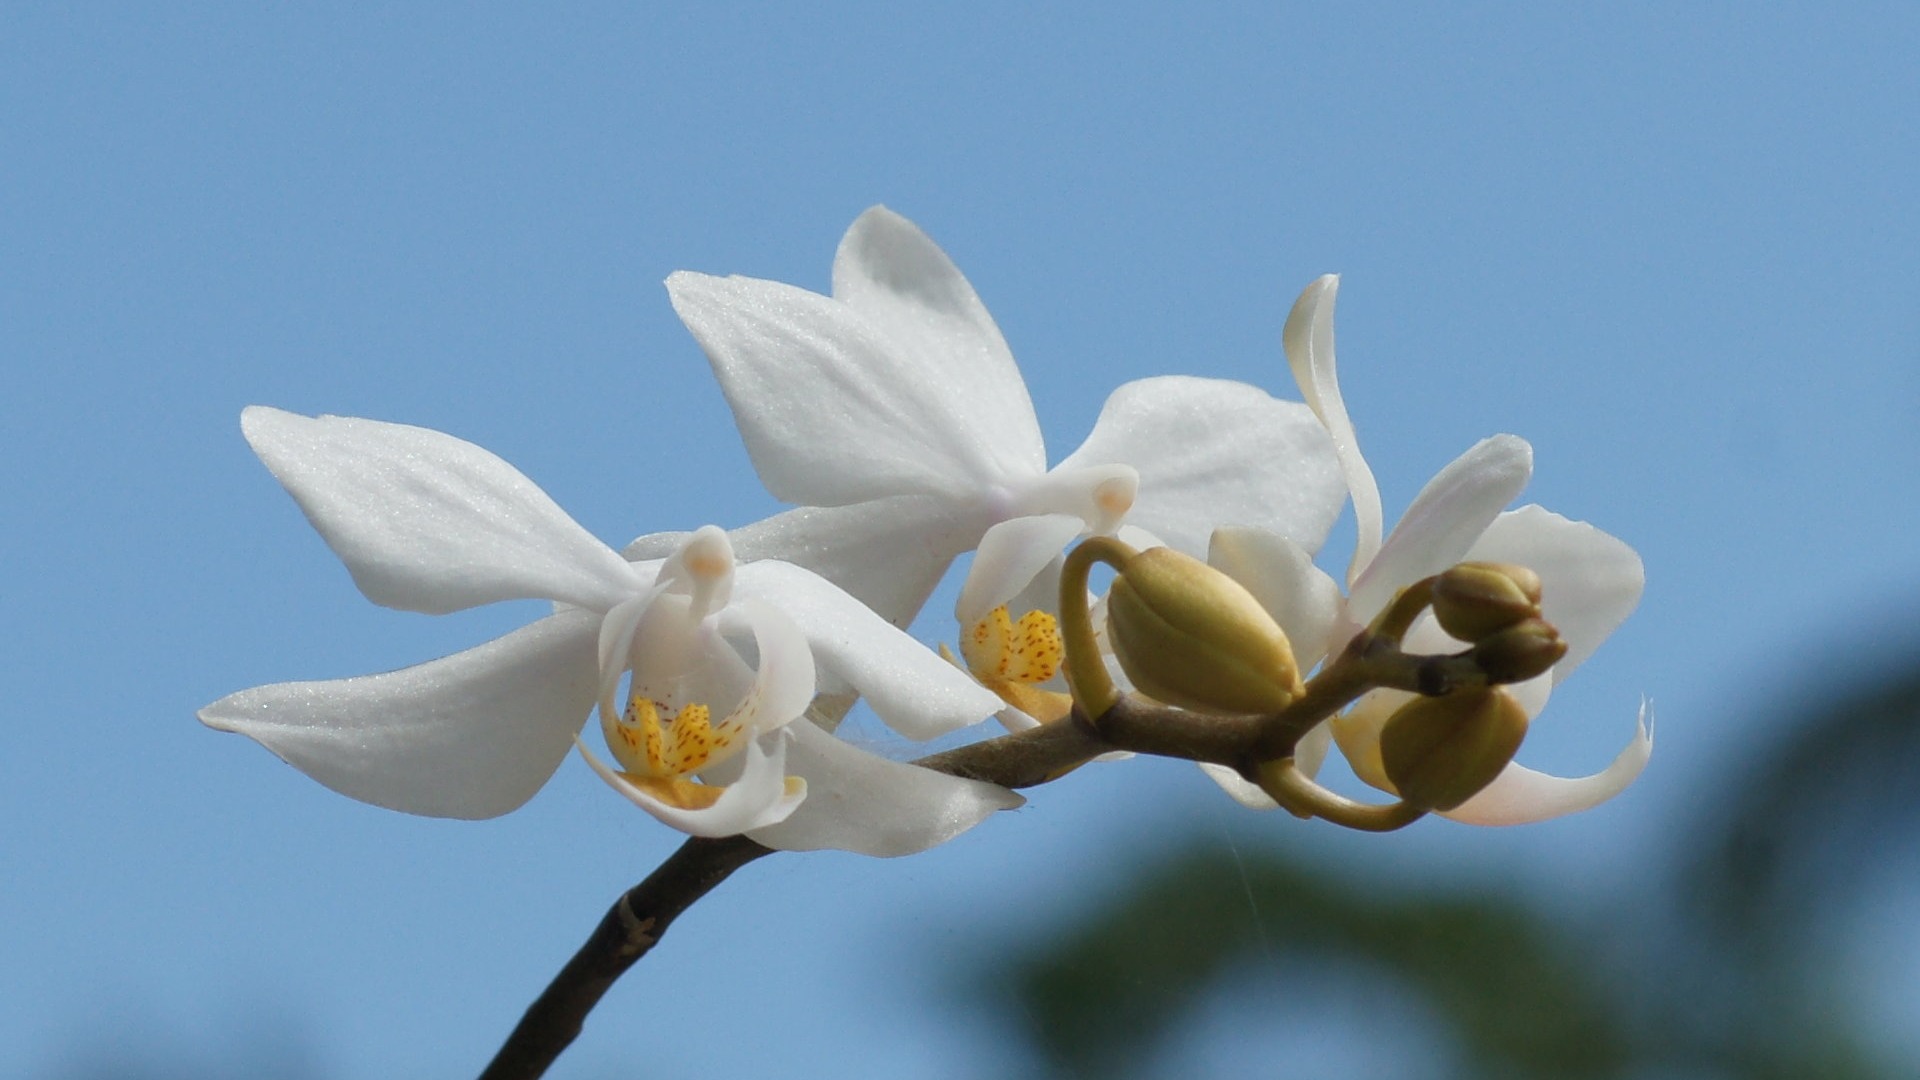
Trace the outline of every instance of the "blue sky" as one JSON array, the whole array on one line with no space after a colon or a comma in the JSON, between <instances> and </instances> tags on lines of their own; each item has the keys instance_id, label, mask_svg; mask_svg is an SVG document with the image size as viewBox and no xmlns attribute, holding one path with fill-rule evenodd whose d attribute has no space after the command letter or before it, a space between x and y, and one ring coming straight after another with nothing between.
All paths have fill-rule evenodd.
<instances>
[{"instance_id":1,"label":"blue sky","mask_svg":"<svg viewBox=\"0 0 1920 1080\"><path fill-rule=\"evenodd\" d=\"M1203 830L1421 873L1520 879L1572 904L1607 903L1703 811L1713 777L1765 735L1753 722L1779 688L1847 657L1850 640L1903 636L1920 591L1912 528L1920 517L1920 18L1910 6L1611 5L1585 14L1529 5L1226 5L1177 15L1147 6L579 6L537 14L506 7L17 5L0 12L0 396L9 622L0 746L7 885L0 889L0 1073L50 1077L126 1055L170 1055L208 1075L263 1047L303 1077L470 1076L610 900L676 843L573 762L521 813L479 825L409 818L334 796L243 739L203 730L193 710L245 685L384 670L460 649L525 620L525 607L430 620L368 605L238 436L238 411L251 402L423 424L479 442L517 465L601 538L754 519L778 508L756 483L717 388L658 285L674 269L753 274L822 289L839 231L878 201L922 224L970 275L1022 363L1056 459L1075 446L1119 382L1169 372L1239 378L1294 397L1277 341L1292 296L1318 273L1339 271L1342 382L1392 517L1439 467L1484 434L1512 430L1535 444L1534 500L1628 539L1649 567L1643 608L1556 700L1523 756L1564 772L1598 767L1625 737L1642 693L1661 714L1654 764L1635 790L1599 812L1526 830L1476 831L1435 822L1383 840L1237 811L1188 770L1150 761L1082 772L938 852L889 864L836 855L768 859L699 907L599 1011L556 1077L679 1071L979 1076L995 1053L941 995L939 961L989 928L1031 926L1097 892L1130 850ZM1884 997L1869 1007L1891 1033L1920 1018Z\"/></svg>"}]
</instances>

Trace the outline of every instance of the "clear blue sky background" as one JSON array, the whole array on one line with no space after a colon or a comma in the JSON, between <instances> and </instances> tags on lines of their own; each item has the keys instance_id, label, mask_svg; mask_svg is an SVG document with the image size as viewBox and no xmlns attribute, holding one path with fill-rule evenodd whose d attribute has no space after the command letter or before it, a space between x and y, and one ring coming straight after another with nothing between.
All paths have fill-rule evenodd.
<instances>
[{"instance_id":1,"label":"clear blue sky background","mask_svg":"<svg viewBox=\"0 0 1920 1080\"><path fill-rule=\"evenodd\" d=\"M518 465L604 540L770 513L717 390L658 283L675 268L745 273L823 289L839 231L876 201L919 221L972 277L1024 367L1056 459L1078 443L1112 386L1163 372L1237 377L1294 397L1277 341L1291 297L1318 273L1341 271L1342 380L1393 516L1438 467L1483 434L1514 430L1536 445L1534 499L1633 542L1650 573L1643 608L1555 702L1526 759L1565 772L1603 765L1648 693L1662 716L1653 766L1636 789L1603 810L1532 829L1484 831L1431 822L1383 840L1236 810L1188 769L1146 761L1081 772L934 854L889 864L836 855L769 859L702 904L607 1001L555 1075L990 1075L998 1050L941 990L948 958L1096 899L1124 856L1200 830L1415 874L1524 881L1571 905L1616 904L1706 808L1712 780L1766 735L1755 723L1779 688L1902 628L1920 596L1920 135L1920 17L1911 5L1616 5L1585 15L1527 5L1225 5L1177 15L1155 7L582 5L540 16L498 5L9 5L0 14L0 434L7 629L0 660L0 1074L37 1077L156 1057L208 1076L266 1054L311 1078L470 1076L609 902L677 843L573 762L521 813L479 825L409 818L334 796L243 739L202 729L193 710L242 686L383 670L457 650L525 620L527 608L432 620L371 607L239 438L238 411L251 402L425 424L481 443ZM1864 994L1885 988L1915 932L1881 919L1852 937ZM1920 1017L1889 990L1867 1005L1891 1040ZM1253 1054L1223 1033L1210 1061Z\"/></svg>"}]
</instances>

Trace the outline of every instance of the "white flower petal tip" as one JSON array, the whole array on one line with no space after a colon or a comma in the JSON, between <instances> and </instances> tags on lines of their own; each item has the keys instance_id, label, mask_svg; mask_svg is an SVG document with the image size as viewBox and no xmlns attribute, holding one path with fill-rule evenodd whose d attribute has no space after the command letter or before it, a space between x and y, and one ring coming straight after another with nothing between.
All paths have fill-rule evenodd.
<instances>
[{"instance_id":1,"label":"white flower petal tip","mask_svg":"<svg viewBox=\"0 0 1920 1080\"><path fill-rule=\"evenodd\" d=\"M1636 723L1635 735L1605 770L1582 778L1554 777L1511 763L1489 787L1443 816L1462 823L1478 825L1510 825L1534 823L1586 810L1605 802L1631 785L1645 768L1652 751L1653 716L1650 702L1643 701Z\"/></svg>"},{"instance_id":2,"label":"white flower petal tip","mask_svg":"<svg viewBox=\"0 0 1920 1080\"><path fill-rule=\"evenodd\" d=\"M983 782L962 779L878 757L850 745L804 722L786 729L793 739L789 762L792 771L808 779L808 799L783 823L749 832L750 839L779 850L843 850L880 858L914 854L950 840L999 811L1018 808L1026 800L1008 789Z\"/></svg>"},{"instance_id":3,"label":"white flower petal tip","mask_svg":"<svg viewBox=\"0 0 1920 1080\"><path fill-rule=\"evenodd\" d=\"M197 715L208 727L247 735L314 780L356 800L408 813L467 819L491 818L518 808L550 778L593 705L597 686L594 643L598 617L571 610L459 654L394 672L333 681L284 683L241 691L204 707Z\"/></svg>"},{"instance_id":4,"label":"white flower petal tip","mask_svg":"<svg viewBox=\"0 0 1920 1080\"><path fill-rule=\"evenodd\" d=\"M1343 478L1352 499L1356 522L1356 549L1347 577L1350 585L1378 553L1383 537L1383 516L1377 483L1359 448L1354 426L1345 406L1338 383L1333 321L1340 277L1328 273L1310 284L1296 300L1283 327L1282 344L1292 373L1306 403L1332 441Z\"/></svg>"},{"instance_id":5,"label":"white flower petal tip","mask_svg":"<svg viewBox=\"0 0 1920 1080\"><path fill-rule=\"evenodd\" d=\"M970 287L939 251L910 231L882 230L896 242L852 243L852 255L835 268L836 296L828 297L772 281L676 273L666 281L675 310L706 352L762 481L779 499L803 505L836 506L900 494L939 494L956 498L1044 471L1044 451L1030 401L1004 342Z\"/></svg>"},{"instance_id":6,"label":"white flower petal tip","mask_svg":"<svg viewBox=\"0 0 1920 1080\"><path fill-rule=\"evenodd\" d=\"M502 600L549 599L603 611L638 587L635 572L620 556L583 529L528 478L492 453L451 435L418 427L338 416L308 417L264 406L250 406L242 412L242 432L265 465L287 489L369 599L384 606L440 614Z\"/></svg>"},{"instance_id":7,"label":"white flower petal tip","mask_svg":"<svg viewBox=\"0 0 1920 1080\"><path fill-rule=\"evenodd\" d=\"M692 836L715 838L737 835L785 821L804 803L808 790L805 779L786 775L787 737L778 733L749 742L743 755L746 763L738 778L726 786L701 784L681 778L667 779L644 778L617 771L604 762L576 737L574 743L593 771L614 790L662 822Z\"/></svg>"}]
</instances>

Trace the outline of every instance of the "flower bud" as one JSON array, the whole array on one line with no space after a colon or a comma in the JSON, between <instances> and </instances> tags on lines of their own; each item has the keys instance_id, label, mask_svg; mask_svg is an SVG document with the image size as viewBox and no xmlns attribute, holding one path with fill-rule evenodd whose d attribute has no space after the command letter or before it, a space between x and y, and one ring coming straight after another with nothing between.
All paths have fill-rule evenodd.
<instances>
[{"instance_id":1,"label":"flower bud","mask_svg":"<svg viewBox=\"0 0 1920 1080\"><path fill-rule=\"evenodd\" d=\"M1453 809L1484 789L1510 763L1526 732L1529 720L1522 705L1510 694L1497 688L1474 688L1439 696L1417 698L1396 711L1380 732L1382 767L1404 801L1422 808L1443 811Z\"/></svg>"},{"instance_id":2,"label":"flower bud","mask_svg":"<svg viewBox=\"0 0 1920 1080\"><path fill-rule=\"evenodd\" d=\"M1541 583L1537 574L1523 566L1484 562L1466 562L1454 566L1436 577L1432 589L1432 609L1442 628L1454 638L1470 643L1476 642L1525 620L1540 617Z\"/></svg>"},{"instance_id":3,"label":"flower bud","mask_svg":"<svg viewBox=\"0 0 1920 1080\"><path fill-rule=\"evenodd\" d=\"M1185 554L1163 547L1139 552L1122 564L1107 596L1109 641L1119 664L1140 691L1164 703L1200 711L1259 714L1279 712L1304 692L1290 644L1281 628L1244 587L1220 571Z\"/></svg>"},{"instance_id":4,"label":"flower bud","mask_svg":"<svg viewBox=\"0 0 1920 1080\"><path fill-rule=\"evenodd\" d=\"M1567 653L1568 647L1558 634L1557 629L1541 619L1533 617L1484 638L1467 654L1491 682L1496 684L1521 682L1547 671Z\"/></svg>"}]
</instances>

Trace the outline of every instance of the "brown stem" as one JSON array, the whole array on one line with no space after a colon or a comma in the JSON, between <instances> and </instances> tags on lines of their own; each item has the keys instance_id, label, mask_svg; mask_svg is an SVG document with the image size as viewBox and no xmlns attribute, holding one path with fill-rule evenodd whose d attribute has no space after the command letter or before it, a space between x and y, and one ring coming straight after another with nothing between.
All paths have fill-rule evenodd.
<instances>
[{"instance_id":1,"label":"brown stem","mask_svg":"<svg viewBox=\"0 0 1920 1080\"><path fill-rule=\"evenodd\" d=\"M727 878L733 871L773 851L741 836L719 839L691 838L649 876L618 899L586 941L531 1006L482 1075L480 1080L518 1080L540 1077L579 1033L585 1018L616 980L656 944L673 919Z\"/></svg>"}]
</instances>

